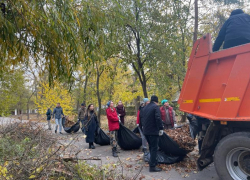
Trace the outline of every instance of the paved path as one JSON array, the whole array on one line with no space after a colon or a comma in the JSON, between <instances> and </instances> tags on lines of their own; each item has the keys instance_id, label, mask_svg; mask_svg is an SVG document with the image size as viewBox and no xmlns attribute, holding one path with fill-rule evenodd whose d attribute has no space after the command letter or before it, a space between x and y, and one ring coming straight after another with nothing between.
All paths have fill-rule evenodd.
<instances>
[{"instance_id":1,"label":"paved path","mask_svg":"<svg viewBox=\"0 0 250 180\"><path fill-rule=\"evenodd\" d=\"M132 177L138 173L142 165L143 169L137 179L143 176L145 180L159 179L172 180L178 180L182 179L189 180L219 180L213 165L211 165L207 168L201 172L183 173L181 174L174 169L167 172L151 173L148 172L148 168L142 160L143 153L139 150L131 151L126 151L120 150L119 157L123 165L123 170L123 174L127 176ZM93 157L97 157L102 160L88 160L89 165L90 164L102 165L107 164L119 164L120 162L118 158L114 158L111 154L111 150L110 146L102 146L96 145L96 149L92 150L88 150L88 145L85 141L84 135L80 131L75 134L67 134L65 131L63 135L55 134L52 130L52 134L56 136L62 144L67 145L73 141L74 143L68 149L68 153L74 154L80 150L82 151L78 154L78 158L83 159ZM0 124L6 124L12 122L20 122L17 120L6 118L0 118ZM122 170L119 167L119 171L121 174ZM40 123L46 127L47 129L46 124ZM22 122L27 122L26 120Z\"/></svg>"}]
</instances>

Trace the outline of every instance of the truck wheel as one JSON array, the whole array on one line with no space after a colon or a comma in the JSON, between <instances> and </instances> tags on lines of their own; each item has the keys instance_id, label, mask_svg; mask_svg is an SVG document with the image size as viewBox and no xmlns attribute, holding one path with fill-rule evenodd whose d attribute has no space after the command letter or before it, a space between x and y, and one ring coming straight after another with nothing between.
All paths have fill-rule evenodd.
<instances>
[{"instance_id":1,"label":"truck wheel","mask_svg":"<svg viewBox=\"0 0 250 180\"><path fill-rule=\"evenodd\" d=\"M227 136L222 139L218 144L215 150L214 157L214 162L217 173L219 176L221 180L250 180L250 133L246 132L237 132L239 133L234 133Z\"/></svg>"}]
</instances>

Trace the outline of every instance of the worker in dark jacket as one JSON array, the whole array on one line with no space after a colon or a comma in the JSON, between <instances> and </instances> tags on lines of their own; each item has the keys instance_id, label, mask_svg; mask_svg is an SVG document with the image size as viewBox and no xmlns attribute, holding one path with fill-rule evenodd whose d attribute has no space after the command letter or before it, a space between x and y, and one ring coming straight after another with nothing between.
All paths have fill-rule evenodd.
<instances>
[{"instance_id":1,"label":"worker in dark jacket","mask_svg":"<svg viewBox=\"0 0 250 180\"><path fill-rule=\"evenodd\" d=\"M46 113L48 125L48 130L51 130L51 126L50 119L51 121L52 112L50 108L48 108Z\"/></svg>"},{"instance_id":2,"label":"worker in dark jacket","mask_svg":"<svg viewBox=\"0 0 250 180\"><path fill-rule=\"evenodd\" d=\"M224 24L220 31L218 36L215 42L213 47L213 51L218 51L220 48L224 40L224 42L223 49L232 48L230 47L238 46L243 44L250 43L250 15L246 14L240 9L235 9L237 10L232 11L230 17Z\"/></svg>"},{"instance_id":3,"label":"worker in dark jacket","mask_svg":"<svg viewBox=\"0 0 250 180\"><path fill-rule=\"evenodd\" d=\"M86 114L84 119L84 123L85 133L87 135L86 139L86 143L89 143L89 149L95 149L94 142L95 137L97 128L99 125L97 124L99 124L97 119L97 115L94 109L94 105L92 104L90 104L87 109Z\"/></svg>"},{"instance_id":4,"label":"worker in dark jacket","mask_svg":"<svg viewBox=\"0 0 250 180\"><path fill-rule=\"evenodd\" d=\"M124 125L124 121L126 113L125 108L122 102L123 101L119 101L117 106L116 109L117 113L120 118L121 123Z\"/></svg>"},{"instance_id":5,"label":"worker in dark jacket","mask_svg":"<svg viewBox=\"0 0 250 180\"><path fill-rule=\"evenodd\" d=\"M86 115L86 107L84 106L86 106L84 102L83 104L82 102L81 107L78 112L78 119L82 124L82 129L84 126L84 119Z\"/></svg>"},{"instance_id":6,"label":"worker in dark jacket","mask_svg":"<svg viewBox=\"0 0 250 180\"><path fill-rule=\"evenodd\" d=\"M152 95L150 104L149 104L143 108L142 112L140 113L142 121L143 131L149 145L150 155L150 166L149 171L152 172L157 172L161 171L161 169L157 167L156 168L157 162L157 152L158 148L159 136L163 135L163 122L162 124L160 109L157 104L158 104L158 98L157 96L153 96Z\"/></svg>"},{"instance_id":7,"label":"worker in dark jacket","mask_svg":"<svg viewBox=\"0 0 250 180\"><path fill-rule=\"evenodd\" d=\"M60 103L57 103L57 105L53 112L53 117L55 120L56 124L55 133L57 133L57 129L59 125L59 133L62 134L62 115L64 118L63 110L60 105Z\"/></svg>"}]
</instances>

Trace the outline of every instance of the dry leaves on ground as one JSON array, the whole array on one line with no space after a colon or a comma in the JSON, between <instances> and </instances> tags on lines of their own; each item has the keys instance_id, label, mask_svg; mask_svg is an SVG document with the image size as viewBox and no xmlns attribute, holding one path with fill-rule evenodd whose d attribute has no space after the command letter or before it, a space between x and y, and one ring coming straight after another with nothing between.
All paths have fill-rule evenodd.
<instances>
[{"instance_id":1,"label":"dry leaves on ground","mask_svg":"<svg viewBox=\"0 0 250 180\"><path fill-rule=\"evenodd\" d=\"M190 173L192 172L197 173L197 164L196 164L198 157L198 155L193 153L189 153L184 159L184 160L178 163L173 164L169 165L163 164L159 165L163 170L168 172L169 171L173 169L181 174L185 174Z\"/></svg>"}]
</instances>

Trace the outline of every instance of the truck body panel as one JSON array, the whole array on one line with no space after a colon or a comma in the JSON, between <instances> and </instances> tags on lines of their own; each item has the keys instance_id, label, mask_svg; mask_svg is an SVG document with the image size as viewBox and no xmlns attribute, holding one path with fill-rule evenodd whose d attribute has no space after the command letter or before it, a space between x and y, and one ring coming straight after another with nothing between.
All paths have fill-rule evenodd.
<instances>
[{"instance_id":1,"label":"truck body panel","mask_svg":"<svg viewBox=\"0 0 250 180\"><path fill-rule=\"evenodd\" d=\"M212 52L211 36L208 34L195 42L193 47L188 64L188 67L178 103L180 104L180 110L188 113L207 118L211 120L224 121L250 121L250 48L250 44L243 45L217 52Z\"/></svg>"}]
</instances>

